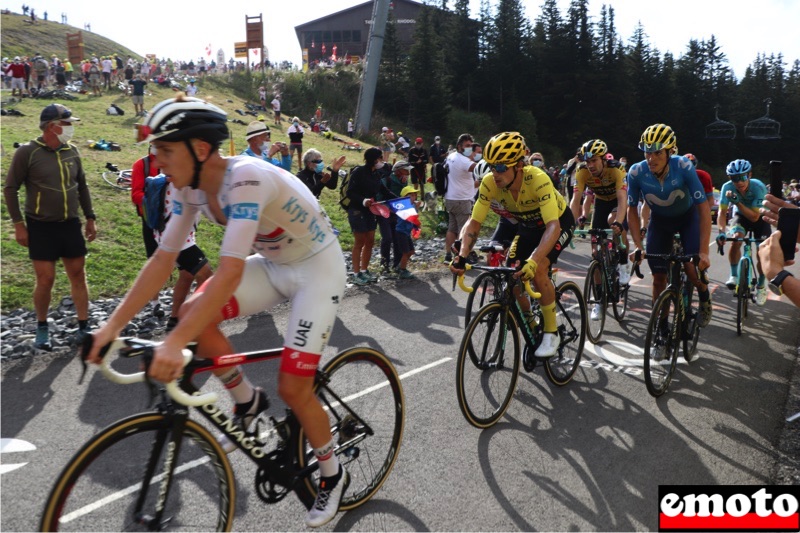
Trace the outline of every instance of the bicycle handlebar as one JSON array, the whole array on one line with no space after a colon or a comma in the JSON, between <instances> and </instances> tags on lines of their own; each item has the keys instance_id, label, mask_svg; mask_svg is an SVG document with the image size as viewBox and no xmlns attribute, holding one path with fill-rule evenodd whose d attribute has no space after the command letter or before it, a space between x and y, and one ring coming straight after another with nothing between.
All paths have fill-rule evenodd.
<instances>
[{"instance_id":1,"label":"bicycle handlebar","mask_svg":"<svg viewBox=\"0 0 800 533\"><path fill-rule=\"evenodd\" d=\"M106 378L115 383L126 385L134 383L144 382L149 379L146 373L151 361L154 349L158 344L140 339L125 337L116 339L101 349L101 357L100 370ZM164 384L166 390L171 398L182 405L196 407L214 403L219 399L216 392L188 394L179 387L176 379ZM128 374L120 372L110 366L109 352L119 356L131 357L143 354L145 370ZM82 357L85 373L85 358L88 354L94 341L92 335L87 335L82 348ZM193 355L190 349L182 349L183 367L193 360Z\"/></svg>"},{"instance_id":2,"label":"bicycle handlebar","mask_svg":"<svg viewBox=\"0 0 800 533\"><path fill-rule=\"evenodd\" d=\"M541 299L541 293L533 290L531 286L529 281L523 279L523 286L528 295L532 298L537 299ZM471 287L467 286L464 281L464 275L459 275L457 279L459 287L465 292L470 293L475 290ZM495 270L503 267L485 267L480 270ZM465 270L469 270L473 268L473 266L469 264L465 264Z\"/></svg>"}]
</instances>

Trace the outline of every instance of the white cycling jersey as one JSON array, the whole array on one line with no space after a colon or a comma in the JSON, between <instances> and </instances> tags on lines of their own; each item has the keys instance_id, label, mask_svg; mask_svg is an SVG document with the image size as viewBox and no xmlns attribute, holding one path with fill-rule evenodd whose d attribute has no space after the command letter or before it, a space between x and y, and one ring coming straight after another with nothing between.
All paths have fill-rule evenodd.
<instances>
[{"instance_id":1,"label":"white cycling jersey","mask_svg":"<svg viewBox=\"0 0 800 533\"><path fill-rule=\"evenodd\" d=\"M217 220L211 211L205 192L187 187L175 190L172 218L161 238L160 246L166 251L180 251L198 212L202 212L211 222L226 226L219 256L229 256L244 259L254 251L275 264L287 264L302 261L318 253L337 240L329 220L308 188L295 176L278 167L249 156L229 157L227 168L217 198L226 220Z\"/></svg>"}]
</instances>

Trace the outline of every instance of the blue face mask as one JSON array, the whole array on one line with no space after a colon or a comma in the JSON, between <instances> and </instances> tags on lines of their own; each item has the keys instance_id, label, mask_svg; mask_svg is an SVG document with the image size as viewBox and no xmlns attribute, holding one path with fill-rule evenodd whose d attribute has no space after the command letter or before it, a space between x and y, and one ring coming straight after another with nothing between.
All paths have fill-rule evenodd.
<instances>
[{"instance_id":1,"label":"blue face mask","mask_svg":"<svg viewBox=\"0 0 800 533\"><path fill-rule=\"evenodd\" d=\"M316 164L315 171L317 173L322 173L325 167L324 166L324 162L319 162L321 163Z\"/></svg>"},{"instance_id":2,"label":"blue face mask","mask_svg":"<svg viewBox=\"0 0 800 533\"><path fill-rule=\"evenodd\" d=\"M471 146L463 149L463 155L467 157L471 157L472 153L472 148Z\"/></svg>"}]
</instances>

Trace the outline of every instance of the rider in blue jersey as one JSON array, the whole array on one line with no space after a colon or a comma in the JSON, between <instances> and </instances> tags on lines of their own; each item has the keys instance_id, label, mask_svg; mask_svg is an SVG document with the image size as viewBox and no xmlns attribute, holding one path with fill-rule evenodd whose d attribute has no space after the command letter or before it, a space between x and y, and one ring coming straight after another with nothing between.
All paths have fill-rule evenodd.
<instances>
[{"instance_id":1,"label":"rider in blue jersey","mask_svg":"<svg viewBox=\"0 0 800 533\"><path fill-rule=\"evenodd\" d=\"M725 171L731 180L723 185L720 194L720 212L717 219L719 234L716 241L721 245L725 242L728 205L737 207L726 236L739 238L744 237L749 231L753 232L754 237L766 239L772 233L769 224L761 218L760 211L767 193L766 186L760 180L752 178L752 166L748 160L738 159L730 162ZM730 290L735 289L738 277L738 263L741 256L741 242L732 242L729 255L731 275L725 284ZM766 279L759 260L757 266L759 274L756 295L756 303L762 307L767 301Z\"/></svg>"},{"instance_id":2,"label":"rider in blue jersey","mask_svg":"<svg viewBox=\"0 0 800 533\"><path fill-rule=\"evenodd\" d=\"M639 147L645 154L645 160L632 165L628 173L628 220L631 227L639 227L639 217L637 205L641 196L652 213L646 235L647 239L645 257L649 254L667 254L671 252L674 233L679 233L686 255L698 254L700 258L698 269L703 270L710 266L708 251L711 222L711 212L704 190L691 161L685 157L670 155L670 151L676 144L676 137L672 129L664 124L655 124L648 127L642 135ZM701 283L697 271L684 265L688 278L697 287L700 301L699 326L704 327L710 322L712 311L710 296L707 285ZM667 262L661 258L647 258L653 275L652 301L667 287ZM637 232L630 232L636 248L643 249L641 235Z\"/></svg>"}]
</instances>

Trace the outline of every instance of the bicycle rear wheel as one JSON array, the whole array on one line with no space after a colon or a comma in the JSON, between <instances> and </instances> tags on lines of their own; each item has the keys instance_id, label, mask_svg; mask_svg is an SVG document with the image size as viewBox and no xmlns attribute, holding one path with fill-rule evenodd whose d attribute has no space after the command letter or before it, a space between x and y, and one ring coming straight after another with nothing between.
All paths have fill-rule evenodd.
<instances>
[{"instance_id":1,"label":"bicycle rear wheel","mask_svg":"<svg viewBox=\"0 0 800 533\"><path fill-rule=\"evenodd\" d=\"M492 272L485 271L478 275L472 285L473 290L468 296L466 304L465 319L465 329L472 317L473 311L479 309L491 301L498 299L501 293L501 287L502 281Z\"/></svg>"},{"instance_id":2,"label":"bicycle rear wheel","mask_svg":"<svg viewBox=\"0 0 800 533\"><path fill-rule=\"evenodd\" d=\"M169 438L171 429L167 418L157 412L131 416L108 427L88 441L69 462L59 476L46 502L40 525L40 531L136 531L159 530L158 524L146 524L143 515L153 517L159 504L166 463L171 459L175 466L161 524L166 530L209 531L229 531L232 527L235 505L235 483L233 471L225 453L208 430L191 420L187 420L179 448ZM149 476L146 471L150 463L154 469Z\"/></svg>"},{"instance_id":3,"label":"bicycle rear wheel","mask_svg":"<svg viewBox=\"0 0 800 533\"><path fill-rule=\"evenodd\" d=\"M630 285L628 284L624 286L619 285L619 299L613 303L613 309L614 315L617 321L622 321L626 314L628 304L628 300Z\"/></svg>"},{"instance_id":4,"label":"bicycle rear wheel","mask_svg":"<svg viewBox=\"0 0 800 533\"><path fill-rule=\"evenodd\" d=\"M106 171L102 172L102 178L110 186L120 190L129 191L131 188L131 170L124 170L117 172Z\"/></svg>"},{"instance_id":5,"label":"bicycle rear wheel","mask_svg":"<svg viewBox=\"0 0 800 533\"><path fill-rule=\"evenodd\" d=\"M584 291L586 306L589 312L598 318L589 320L586 329L587 336L592 343L598 343L603 332L606 316L608 297L606 289L607 283L606 277L600 262L594 260L591 263L587 272ZM593 313L596 309L597 313Z\"/></svg>"},{"instance_id":6,"label":"bicycle rear wheel","mask_svg":"<svg viewBox=\"0 0 800 533\"><path fill-rule=\"evenodd\" d=\"M340 353L324 366L317 387L317 394L328 415L336 452L340 462L350 475L350 484L341 501L340 510L345 511L355 508L369 500L382 486L392 469L398 456L404 427L405 402L401 383L394 367L388 358L380 352L366 347L355 347ZM301 430L299 435L298 466L303 468L317 461L305 436L305 432ZM300 496L301 501L313 501L317 493L319 473L317 469L314 474L305 478L298 490L307 493Z\"/></svg>"},{"instance_id":7,"label":"bicycle rear wheel","mask_svg":"<svg viewBox=\"0 0 800 533\"><path fill-rule=\"evenodd\" d=\"M665 290L657 299L653 307L645 340L644 369L645 382L648 392L655 397L661 396L668 389L677 361L678 341L676 325L679 319L679 304L677 295L671 290Z\"/></svg>"},{"instance_id":8,"label":"bicycle rear wheel","mask_svg":"<svg viewBox=\"0 0 800 533\"><path fill-rule=\"evenodd\" d=\"M744 322L747 317L748 305L748 300L750 299L749 288L750 280L749 265L747 261L743 259L739 264L739 275L736 295L737 301L737 318L736 322L737 330L737 335L741 335L744 329Z\"/></svg>"},{"instance_id":9,"label":"bicycle rear wheel","mask_svg":"<svg viewBox=\"0 0 800 533\"><path fill-rule=\"evenodd\" d=\"M512 313L501 302L492 302L478 310L466 329L459 350L456 371L456 385L458 402L463 415L470 424L479 428L486 428L492 426L504 415L512 399L519 373L520 363L520 344L518 327Z\"/></svg>"},{"instance_id":10,"label":"bicycle rear wheel","mask_svg":"<svg viewBox=\"0 0 800 533\"><path fill-rule=\"evenodd\" d=\"M682 337L682 345L684 358L687 362L691 362L696 354L699 338L700 328L697 323L697 318L699 314L699 298L694 297L695 288L691 283L687 283L684 288L687 293L686 301L685 318L683 325L684 331Z\"/></svg>"},{"instance_id":11,"label":"bicycle rear wheel","mask_svg":"<svg viewBox=\"0 0 800 533\"><path fill-rule=\"evenodd\" d=\"M559 386L565 385L571 381L580 363L583 351L587 331L586 308L583 297L577 284L571 281L566 281L556 288L556 318L561 341L557 354L547 359L545 366L547 375L551 382Z\"/></svg>"}]
</instances>

